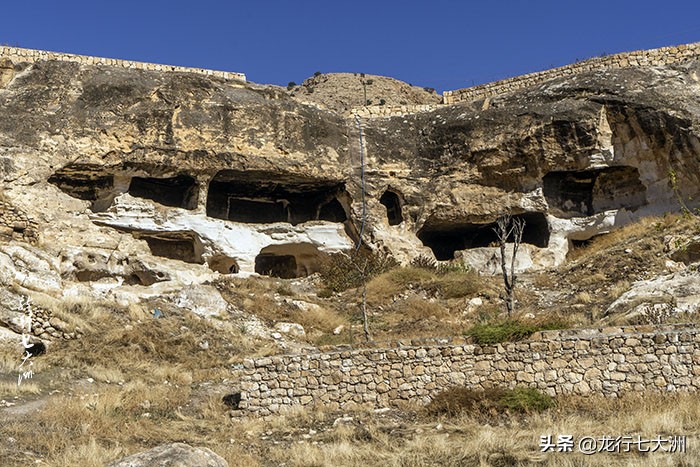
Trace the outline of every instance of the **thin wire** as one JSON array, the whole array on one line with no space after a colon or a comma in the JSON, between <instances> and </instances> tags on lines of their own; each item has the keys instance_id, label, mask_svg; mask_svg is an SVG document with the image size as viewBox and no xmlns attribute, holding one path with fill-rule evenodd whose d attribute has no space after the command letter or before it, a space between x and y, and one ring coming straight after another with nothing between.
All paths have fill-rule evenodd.
<instances>
[{"instance_id":1,"label":"thin wire","mask_svg":"<svg viewBox=\"0 0 700 467\"><path fill-rule=\"evenodd\" d=\"M359 131L360 152L361 164L361 174L362 196L362 219L360 232L356 252L359 251L362 244L362 240L364 233L366 222L366 197L365 192L366 188L365 179L365 156L363 131L361 121L359 115L355 113L354 115L357 127Z\"/></svg>"}]
</instances>

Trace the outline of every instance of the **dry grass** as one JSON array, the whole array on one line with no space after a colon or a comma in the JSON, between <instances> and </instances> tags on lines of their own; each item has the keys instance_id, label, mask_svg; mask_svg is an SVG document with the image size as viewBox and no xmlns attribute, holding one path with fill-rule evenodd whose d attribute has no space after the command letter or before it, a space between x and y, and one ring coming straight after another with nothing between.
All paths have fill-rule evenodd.
<instances>
[{"instance_id":1,"label":"dry grass","mask_svg":"<svg viewBox=\"0 0 700 467\"><path fill-rule=\"evenodd\" d=\"M616 321L616 316L606 317L605 312L615 299L627 291L633 282L648 279L668 272L666 261L668 257L665 250L667 236L691 236L700 229L700 218L688 218L678 215L668 215L663 217L646 218L610 233L597 236L585 245L574 248L568 257L568 261L558 269L531 275L524 274L522 283L531 284L530 288L521 286L516 292L521 305L518 309L537 314L543 309L555 312L568 314L572 325L605 325ZM626 324L622 320L617 324Z\"/></svg>"},{"instance_id":2,"label":"dry grass","mask_svg":"<svg viewBox=\"0 0 700 467\"><path fill-rule=\"evenodd\" d=\"M693 465L693 454L641 456L636 454L582 456L577 454L539 453L538 440L542 434L605 435L627 435L688 434L690 446L697 445L700 428L700 396L687 394L630 396L618 400L602 398L560 398L557 407L538 414L437 416L408 410L383 414L361 411L349 413L353 420L333 427L333 420L345 414L301 409L267 420L232 421L220 399L231 383L222 383L229 360L242 352L255 351L238 345L243 336L227 333L220 335L198 318L168 310L164 318L124 324L117 312L82 340L59 343L44 359L45 371L72 371L72 382L90 375L96 383L47 397L48 404L29 417L12 419L0 426L0 456L8 466L33 464L39 458L45 466L104 465L112 460L165 443L179 441L212 449L233 465L369 466L480 465L659 465L670 458L679 465ZM445 322L451 317L439 303L414 298L404 313L404 322ZM205 336L212 346L206 352L197 345ZM221 386L208 390L217 378Z\"/></svg>"},{"instance_id":3,"label":"dry grass","mask_svg":"<svg viewBox=\"0 0 700 467\"><path fill-rule=\"evenodd\" d=\"M415 417L408 413L382 418L372 414L353 413L353 422L324 430L322 420L277 423L273 430L270 424L259 429L267 433L273 432L271 439L284 439L291 433L302 434L311 427L321 431L308 439L297 436L270 448L265 458L266 463L299 466L498 466L534 465L551 466L579 466L588 465L607 466L670 465L685 466L698 465L696 454L692 450L700 438L700 397L696 395L664 395L630 396L619 399L607 399L602 397L580 398L560 398L557 408L524 415L484 415L434 416L425 414ZM571 434L577 439L582 436L640 436L650 438L659 435L688 435L689 453L683 454L658 453L654 454L624 453L585 455L578 453L539 452L539 438L545 435Z\"/></svg>"},{"instance_id":4,"label":"dry grass","mask_svg":"<svg viewBox=\"0 0 700 467\"><path fill-rule=\"evenodd\" d=\"M695 394L626 396L620 399L559 397L557 407L538 414L488 414L436 415L408 410L379 414L373 412L333 413L322 410L300 410L267 420L232 420L220 398L234 387L229 364L268 349L232 323L207 321L157 302L147 305L164 309L166 318L154 319L143 308L117 309L80 300L63 303L47 300L52 312L71 325L84 327L84 339L53 343L49 352L34 362L41 376L16 387L16 371L21 358L16 347L0 348L0 370L9 382L0 384L0 397L40 398L48 404L27 416L5 417L0 425L0 465L29 465L38 460L49 466L79 465L96 466L160 444L177 441L208 447L235 465L363 466L484 465L512 466L519 465L569 466L583 465L697 465L695 448L700 440L700 396ZM487 278L463 271L433 271L423 268L397 268L375 277L367 286L371 324L377 338L458 335L478 316L496 312L501 278ZM663 219L644 223L595 240L560 272L533 278L535 286L566 292L556 304L570 316L573 302L580 309L604 309L605 301L618 297L641 272L653 272L664 262L655 255L662 249L662 236L685 228L680 220ZM230 303L267 321L299 321L313 337L347 339L347 334L332 336L332 329L340 325L357 325L359 291L351 290L320 301L313 290L301 294L294 283L262 278L224 280L216 284ZM539 437L544 434L602 435L689 435L688 455L598 454L594 456L538 452ZM285 301L292 297L320 305L303 311ZM485 305L465 316L470 297L482 297ZM347 414L353 420L333 427L333 420ZM535 301L534 296L522 293L522 301ZM199 345L207 340L208 350Z\"/></svg>"},{"instance_id":5,"label":"dry grass","mask_svg":"<svg viewBox=\"0 0 700 467\"><path fill-rule=\"evenodd\" d=\"M106 302L97 301L90 297L84 296L75 296L59 299L40 293L33 293L31 298L34 306L40 307L48 311L51 316L58 318L67 323L69 327L67 331L72 331L78 328L84 331L93 329L93 323L109 318L112 305Z\"/></svg>"},{"instance_id":6,"label":"dry grass","mask_svg":"<svg viewBox=\"0 0 700 467\"><path fill-rule=\"evenodd\" d=\"M14 380L0 382L0 400L22 395L34 395L42 393L39 385L31 381L31 379L23 380L19 385L16 377Z\"/></svg>"},{"instance_id":7,"label":"dry grass","mask_svg":"<svg viewBox=\"0 0 700 467\"><path fill-rule=\"evenodd\" d=\"M540 453L538 445L540 435L572 434L576 438L583 436L626 435L650 438L657 435L684 434L689 436L689 449L696 445L700 431L700 405L696 395L664 395L616 399L594 398L559 398L557 409L550 409L540 414L488 419L466 415L437 417L425 414L395 413L379 416L370 412L352 412L350 422L333 426L333 420L342 415L319 411L300 411L267 420L255 420L232 423L214 400L209 400L201 413L202 418L177 416L165 423L164 419L142 417L142 408L125 409L123 397L113 393L106 397L61 399L24 425L13 423L2 428L3 432L17 439L14 447L25 456L9 465L18 465L33 458L26 453L43 457L47 465L102 465L121 456L162 443L184 439L193 445L210 447L232 465L351 466L464 466L541 465L545 466L578 465L622 466L645 465L695 465L695 453L641 455L636 453L598 454L588 457L578 453ZM38 439L26 441L17 435L36 428L38 423L50 428Z\"/></svg>"},{"instance_id":8,"label":"dry grass","mask_svg":"<svg viewBox=\"0 0 700 467\"><path fill-rule=\"evenodd\" d=\"M224 298L236 307L256 316L271 326L278 322L294 322L302 325L311 341L318 339L320 335L332 333L338 326L349 324L346 316L336 311L331 303L324 303L318 304L319 299L315 296L297 294L294 298L308 304L306 309L294 304L289 295L292 291L289 285L277 279L260 278L240 279L233 278L219 281L217 287Z\"/></svg>"},{"instance_id":9,"label":"dry grass","mask_svg":"<svg viewBox=\"0 0 700 467\"><path fill-rule=\"evenodd\" d=\"M395 268L372 279L367 286L368 301L375 304L384 304L394 300L401 294L409 290L421 290L430 296L445 299L455 299L473 296L486 290L487 286L475 271L440 271L410 266Z\"/></svg>"},{"instance_id":10,"label":"dry grass","mask_svg":"<svg viewBox=\"0 0 700 467\"><path fill-rule=\"evenodd\" d=\"M575 302L581 304L589 304L593 301L592 297L590 293L586 291L583 291L576 294L575 298Z\"/></svg>"},{"instance_id":11,"label":"dry grass","mask_svg":"<svg viewBox=\"0 0 700 467\"><path fill-rule=\"evenodd\" d=\"M116 383L123 382L125 379L124 373L120 369L116 368L106 367L102 365L97 365L86 368L86 372L89 376L98 381L106 383Z\"/></svg>"},{"instance_id":12,"label":"dry grass","mask_svg":"<svg viewBox=\"0 0 700 467\"><path fill-rule=\"evenodd\" d=\"M0 346L0 374L11 373L17 370L18 367L22 360L21 357L21 345L16 345L4 344Z\"/></svg>"},{"instance_id":13,"label":"dry grass","mask_svg":"<svg viewBox=\"0 0 700 467\"><path fill-rule=\"evenodd\" d=\"M582 257L587 257L610 249L645 236L649 234L650 230L662 231L672 229L675 223L679 220L680 216L671 215L662 217L647 217L606 234L598 235L591 239L585 247L575 248L573 252L569 255L569 260L574 261Z\"/></svg>"}]
</instances>

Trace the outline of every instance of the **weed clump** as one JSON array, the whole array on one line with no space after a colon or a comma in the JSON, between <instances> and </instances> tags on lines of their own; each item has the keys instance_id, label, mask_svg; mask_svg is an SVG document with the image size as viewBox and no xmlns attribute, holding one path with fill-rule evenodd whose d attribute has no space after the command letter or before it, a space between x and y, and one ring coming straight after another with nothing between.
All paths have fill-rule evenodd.
<instances>
[{"instance_id":1,"label":"weed clump","mask_svg":"<svg viewBox=\"0 0 700 467\"><path fill-rule=\"evenodd\" d=\"M525 339L535 332L539 331L561 329L567 328L568 324L562 320L557 318L553 318L538 322L525 322L515 319L509 319L492 322L482 323L478 323L468 330L465 335L472 337L476 343L488 345Z\"/></svg>"},{"instance_id":2,"label":"weed clump","mask_svg":"<svg viewBox=\"0 0 700 467\"><path fill-rule=\"evenodd\" d=\"M533 388L518 387L513 389L491 388L480 390L475 390L462 387L452 387L436 395L426 409L430 415L446 415L453 416L465 413L477 415L487 414L528 413L541 412L556 406L553 398Z\"/></svg>"}]
</instances>

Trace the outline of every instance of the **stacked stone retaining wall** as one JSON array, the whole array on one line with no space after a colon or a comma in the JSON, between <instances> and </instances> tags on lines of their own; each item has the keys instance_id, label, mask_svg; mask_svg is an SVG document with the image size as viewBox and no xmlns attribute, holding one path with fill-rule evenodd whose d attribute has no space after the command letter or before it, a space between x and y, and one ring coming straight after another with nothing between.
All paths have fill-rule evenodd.
<instances>
[{"instance_id":1,"label":"stacked stone retaining wall","mask_svg":"<svg viewBox=\"0 0 700 467\"><path fill-rule=\"evenodd\" d=\"M366 119L379 118L399 117L422 112L427 112L435 110L443 106L442 104L429 104L417 105L394 105L370 106L354 108L350 113L350 114L359 116Z\"/></svg>"},{"instance_id":2,"label":"stacked stone retaining wall","mask_svg":"<svg viewBox=\"0 0 700 467\"><path fill-rule=\"evenodd\" d=\"M140 62L136 61L104 58L63 53L21 48L5 46L0 46L0 59L6 58L10 60L14 63L26 62L33 63L38 61L53 60L66 61L79 63L85 65L104 65L124 68L157 71L168 71L201 74L231 80L242 81L246 81L246 76L242 73L223 71L210 70L206 69Z\"/></svg>"},{"instance_id":3,"label":"stacked stone retaining wall","mask_svg":"<svg viewBox=\"0 0 700 467\"><path fill-rule=\"evenodd\" d=\"M384 408L403 402L428 403L434 395L452 386L464 386L472 388L528 386L539 389L551 395L572 394L587 395L593 393L616 396L632 391L696 391L700 389L700 329L694 326L667 326L663 327L634 327L542 332L533 334L528 341L491 345L479 345L462 338L428 341L400 341L386 347L350 348L310 354L284 355L245 360L241 368L235 370L241 394L240 414L266 415L285 411L294 406L322 405L334 409L349 409L359 406L370 408Z\"/></svg>"},{"instance_id":4,"label":"stacked stone retaining wall","mask_svg":"<svg viewBox=\"0 0 700 467\"><path fill-rule=\"evenodd\" d=\"M20 209L14 206L0 197L0 238L6 241L11 239L27 241L33 244L38 238L38 228L36 222L30 219L28 215Z\"/></svg>"},{"instance_id":5,"label":"stacked stone retaining wall","mask_svg":"<svg viewBox=\"0 0 700 467\"><path fill-rule=\"evenodd\" d=\"M698 59L700 55L700 42L691 44L636 51L598 57L561 67L515 77L468 88L444 92L443 97L444 104L451 104L463 101L472 101L511 92L557 78L564 77L583 72L639 66L645 66L670 65Z\"/></svg>"}]
</instances>

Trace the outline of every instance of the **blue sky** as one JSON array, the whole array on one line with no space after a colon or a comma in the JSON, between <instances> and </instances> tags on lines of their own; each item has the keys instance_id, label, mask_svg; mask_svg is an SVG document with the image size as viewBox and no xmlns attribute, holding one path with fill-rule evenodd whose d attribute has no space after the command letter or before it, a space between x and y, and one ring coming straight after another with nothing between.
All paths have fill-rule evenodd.
<instances>
[{"instance_id":1,"label":"blue sky","mask_svg":"<svg viewBox=\"0 0 700 467\"><path fill-rule=\"evenodd\" d=\"M700 1L667 0L663 2L600 0L583 1L460 1L434 0L430 2L366 0L337 2L333 0L265 1L147 1L39 1L3 3L0 44L82 54L244 72L251 81L284 85L291 81L299 82L316 72L361 72L390 76L417 85L443 90L459 88L562 65L596 55L700 41Z\"/></svg>"}]
</instances>

